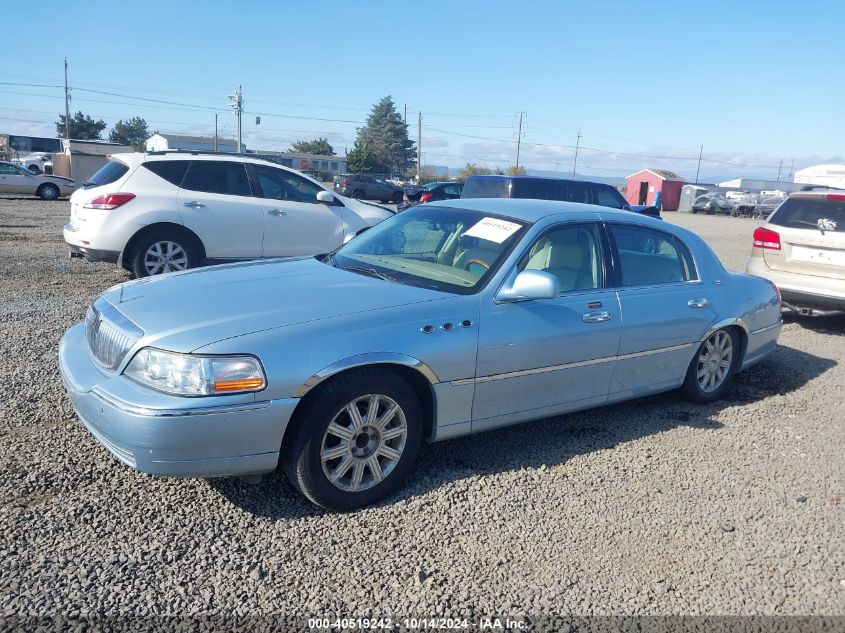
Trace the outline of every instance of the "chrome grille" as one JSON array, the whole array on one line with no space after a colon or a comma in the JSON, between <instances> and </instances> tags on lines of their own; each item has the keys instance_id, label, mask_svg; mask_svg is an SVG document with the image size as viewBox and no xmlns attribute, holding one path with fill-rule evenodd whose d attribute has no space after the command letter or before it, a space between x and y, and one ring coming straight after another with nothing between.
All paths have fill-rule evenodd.
<instances>
[{"instance_id":1,"label":"chrome grille","mask_svg":"<svg viewBox=\"0 0 845 633\"><path fill-rule=\"evenodd\" d=\"M130 321L110 304L103 299L98 299L89 309L86 315L86 337L89 348L96 361L106 369L113 370L117 368L129 350L143 335L143 331Z\"/></svg>"}]
</instances>

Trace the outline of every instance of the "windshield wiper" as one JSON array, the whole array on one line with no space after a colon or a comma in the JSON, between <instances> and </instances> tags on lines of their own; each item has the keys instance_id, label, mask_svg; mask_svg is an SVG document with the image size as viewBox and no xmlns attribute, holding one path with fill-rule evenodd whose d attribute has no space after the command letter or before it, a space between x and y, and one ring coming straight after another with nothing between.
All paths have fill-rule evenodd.
<instances>
[{"instance_id":1,"label":"windshield wiper","mask_svg":"<svg viewBox=\"0 0 845 633\"><path fill-rule=\"evenodd\" d=\"M342 269L345 270L364 274L384 280L396 283L401 283L396 279L379 271L374 268L351 265Z\"/></svg>"}]
</instances>

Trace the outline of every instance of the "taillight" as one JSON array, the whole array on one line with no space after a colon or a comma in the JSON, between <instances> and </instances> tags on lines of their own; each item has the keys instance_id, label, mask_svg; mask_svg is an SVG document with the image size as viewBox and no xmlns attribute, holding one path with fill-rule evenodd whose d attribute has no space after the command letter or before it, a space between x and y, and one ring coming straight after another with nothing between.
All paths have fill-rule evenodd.
<instances>
[{"instance_id":1,"label":"taillight","mask_svg":"<svg viewBox=\"0 0 845 633\"><path fill-rule=\"evenodd\" d=\"M342 187L347 187L350 185L350 181L346 180L343 180L338 182L338 185Z\"/></svg>"},{"instance_id":2,"label":"taillight","mask_svg":"<svg viewBox=\"0 0 845 633\"><path fill-rule=\"evenodd\" d=\"M135 194L129 193L116 193L112 194L107 194L93 198L84 204L84 208L88 208L106 210L112 210L130 201L136 197Z\"/></svg>"},{"instance_id":3,"label":"taillight","mask_svg":"<svg viewBox=\"0 0 845 633\"><path fill-rule=\"evenodd\" d=\"M757 248L776 250L781 250L781 246L780 235L776 232L759 226L753 233L753 246Z\"/></svg>"},{"instance_id":4,"label":"taillight","mask_svg":"<svg viewBox=\"0 0 845 633\"><path fill-rule=\"evenodd\" d=\"M432 194L428 192L424 193L420 196L420 203L424 203L429 201L432 197Z\"/></svg>"},{"instance_id":5,"label":"taillight","mask_svg":"<svg viewBox=\"0 0 845 633\"><path fill-rule=\"evenodd\" d=\"M782 304L782 297L781 292L779 288L776 284L772 284L775 291L777 295L779 303Z\"/></svg>"},{"instance_id":6,"label":"taillight","mask_svg":"<svg viewBox=\"0 0 845 633\"><path fill-rule=\"evenodd\" d=\"M827 194L826 196L826 200L829 201L841 201L839 202L845 201L845 194Z\"/></svg>"}]
</instances>

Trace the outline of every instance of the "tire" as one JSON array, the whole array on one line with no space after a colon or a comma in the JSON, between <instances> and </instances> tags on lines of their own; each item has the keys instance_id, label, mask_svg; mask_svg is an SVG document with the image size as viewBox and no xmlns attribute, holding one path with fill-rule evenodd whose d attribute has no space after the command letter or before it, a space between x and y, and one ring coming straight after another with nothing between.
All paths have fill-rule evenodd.
<instances>
[{"instance_id":1,"label":"tire","mask_svg":"<svg viewBox=\"0 0 845 633\"><path fill-rule=\"evenodd\" d=\"M40 174L42 173L40 168L36 165L32 165L31 167L27 168L30 171L36 174Z\"/></svg>"},{"instance_id":2,"label":"tire","mask_svg":"<svg viewBox=\"0 0 845 633\"><path fill-rule=\"evenodd\" d=\"M54 200L59 198L60 192L59 188L55 184L49 183L45 183L40 186L37 191L36 194L38 197L44 200Z\"/></svg>"},{"instance_id":3,"label":"tire","mask_svg":"<svg viewBox=\"0 0 845 633\"><path fill-rule=\"evenodd\" d=\"M139 278L196 267L199 263L198 249L192 238L182 233L166 230L157 230L144 235L135 243L131 256L131 269L135 276Z\"/></svg>"},{"instance_id":4,"label":"tire","mask_svg":"<svg viewBox=\"0 0 845 633\"><path fill-rule=\"evenodd\" d=\"M397 192L393 195L392 202L395 204L401 204L403 201L404 197L403 193L399 192Z\"/></svg>"},{"instance_id":5,"label":"tire","mask_svg":"<svg viewBox=\"0 0 845 633\"><path fill-rule=\"evenodd\" d=\"M680 390L683 397L691 402L702 404L710 403L721 398L730 386L739 366L741 350L739 336L734 328L729 327L718 330L710 334L700 345L688 368L684 382ZM724 353L729 351L729 357ZM718 365L714 362L718 358Z\"/></svg>"},{"instance_id":6,"label":"tire","mask_svg":"<svg viewBox=\"0 0 845 633\"><path fill-rule=\"evenodd\" d=\"M362 199L364 196L363 190L357 189L353 191L352 196L353 198L358 199Z\"/></svg>"},{"instance_id":7,"label":"tire","mask_svg":"<svg viewBox=\"0 0 845 633\"><path fill-rule=\"evenodd\" d=\"M398 375L388 369L378 368L360 368L346 373L328 382L305 403L282 447L282 466L292 484L311 502L327 510L344 511L366 506L387 497L400 486L412 469L420 451L422 439L422 413L419 401L412 388ZM386 431L373 422L394 408L398 407L384 424ZM369 412L376 401L376 418L369 418ZM352 407L359 413L357 423L349 412ZM392 437L383 439L388 432ZM338 477L334 484L331 476Z\"/></svg>"}]
</instances>

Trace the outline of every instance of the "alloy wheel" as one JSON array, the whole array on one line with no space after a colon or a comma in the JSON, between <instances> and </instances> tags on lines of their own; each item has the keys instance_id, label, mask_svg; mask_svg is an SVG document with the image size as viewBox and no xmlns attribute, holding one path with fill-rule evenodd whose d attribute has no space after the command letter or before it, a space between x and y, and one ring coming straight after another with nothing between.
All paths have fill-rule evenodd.
<instances>
[{"instance_id":1,"label":"alloy wheel","mask_svg":"<svg viewBox=\"0 0 845 633\"><path fill-rule=\"evenodd\" d=\"M408 435L408 428L404 411L396 401L382 394L365 394L347 403L333 418L323 436L320 451L320 458L324 474L333 486L347 492L359 492L376 486L392 472L402 457Z\"/></svg>"},{"instance_id":2,"label":"alloy wheel","mask_svg":"<svg viewBox=\"0 0 845 633\"><path fill-rule=\"evenodd\" d=\"M144 256L144 267L149 275L185 270L188 266L188 256L184 249L177 243L170 241L160 241L151 245L147 250Z\"/></svg>"},{"instance_id":3,"label":"alloy wheel","mask_svg":"<svg viewBox=\"0 0 845 633\"><path fill-rule=\"evenodd\" d=\"M733 343L730 334L722 329L708 337L699 355L696 375L699 386L704 392L711 393L721 386L730 373L733 357Z\"/></svg>"}]
</instances>

